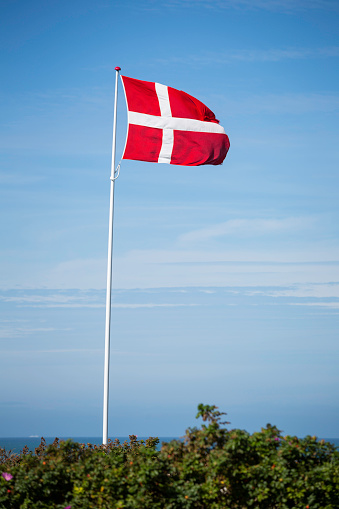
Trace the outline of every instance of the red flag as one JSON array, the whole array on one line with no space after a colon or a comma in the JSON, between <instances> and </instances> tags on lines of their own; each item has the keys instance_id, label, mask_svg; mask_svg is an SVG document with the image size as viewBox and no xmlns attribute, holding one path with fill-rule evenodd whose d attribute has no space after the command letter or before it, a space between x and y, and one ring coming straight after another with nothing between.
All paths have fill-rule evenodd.
<instances>
[{"instance_id":1,"label":"red flag","mask_svg":"<svg viewBox=\"0 0 339 509\"><path fill-rule=\"evenodd\" d=\"M208 164L217 165L222 163L226 156L230 145L228 137L212 111L200 101L182 91L156 83L143 81L121 76L126 98L128 113L128 130L123 159L128 159L191 166Z\"/></svg>"}]
</instances>

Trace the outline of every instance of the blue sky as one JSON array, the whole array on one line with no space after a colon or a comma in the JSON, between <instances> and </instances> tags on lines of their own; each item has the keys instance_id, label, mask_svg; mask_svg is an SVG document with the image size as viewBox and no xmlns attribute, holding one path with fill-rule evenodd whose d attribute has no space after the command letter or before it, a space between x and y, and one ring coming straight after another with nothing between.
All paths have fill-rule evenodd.
<instances>
[{"instance_id":1,"label":"blue sky","mask_svg":"<svg viewBox=\"0 0 339 509\"><path fill-rule=\"evenodd\" d=\"M195 96L212 109L230 137L231 147L223 166L182 167L123 160L116 185L115 204L109 435L179 436L192 424L198 403L216 404L227 413L232 426L254 431L270 422L290 434L338 437L339 202L338 197L338 112L339 2L328 0L214 0L40 1L4 0L1 5L1 44L0 291L0 436L101 436L102 427L105 297L110 168L115 66L120 65L123 75L173 86ZM117 161L122 155L128 117L121 85L118 106Z\"/></svg>"}]
</instances>

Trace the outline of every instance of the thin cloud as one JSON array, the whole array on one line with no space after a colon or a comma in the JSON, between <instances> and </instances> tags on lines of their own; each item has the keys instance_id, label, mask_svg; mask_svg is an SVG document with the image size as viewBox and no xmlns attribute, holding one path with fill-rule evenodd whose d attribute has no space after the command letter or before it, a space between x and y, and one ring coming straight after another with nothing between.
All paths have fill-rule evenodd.
<instances>
[{"instance_id":1,"label":"thin cloud","mask_svg":"<svg viewBox=\"0 0 339 509\"><path fill-rule=\"evenodd\" d=\"M339 56L339 46L327 46L318 48L296 47L257 49L248 48L242 49L231 49L225 53L221 52L204 52L197 54L182 56L173 56L166 60L167 63L190 65L207 65L212 63L216 65L222 65L234 62L278 62L286 60L323 59L321 58L335 58ZM165 62L159 59L158 61Z\"/></svg>"},{"instance_id":2,"label":"thin cloud","mask_svg":"<svg viewBox=\"0 0 339 509\"><path fill-rule=\"evenodd\" d=\"M11 303L15 303L21 307L67 307L104 307L104 295L89 291L87 292L82 292L76 291L75 294L55 293L56 294L41 293L32 295L28 293L16 295L8 295L5 293L0 296L1 301Z\"/></svg>"},{"instance_id":3,"label":"thin cloud","mask_svg":"<svg viewBox=\"0 0 339 509\"><path fill-rule=\"evenodd\" d=\"M111 306L112 308L125 309L153 308L160 308L183 307L190 307L198 305L196 304L181 304L161 303L163 304L155 303L138 303L134 304L118 303L112 303ZM28 304L20 306L23 307L46 308L105 308L105 304L68 304L42 304Z\"/></svg>"},{"instance_id":4,"label":"thin cloud","mask_svg":"<svg viewBox=\"0 0 339 509\"><path fill-rule=\"evenodd\" d=\"M98 353L102 354L105 349L92 349L72 348L66 349L47 349L37 350L33 349L27 350L2 350L1 354L5 354L24 355L24 356L31 355L42 354L75 353L87 353L91 354Z\"/></svg>"},{"instance_id":5,"label":"thin cloud","mask_svg":"<svg viewBox=\"0 0 339 509\"><path fill-rule=\"evenodd\" d=\"M334 309L339 309L339 302L293 302L288 304L288 305L293 306L303 306L320 307Z\"/></svg>"},{"instance_id":6,"label":"thin cloud","mask_svg":"<svg viewBox=\"0 0 339 509\"><path fill-rule=\"evenodd\" d=\"M234 114L257 114L259 113L291 115L301 115L309 113L325 113L329 112L333 113L339 110L339 95L337 94L322 92L324 93L307 93L285 94L255 94L245 97L235 98L226 102L224 96L219 97L219 110L221 114L224 107L224 116Z\"/></svg>"},{"instance_id":7,"label":"thin cloud","mask_svg":"<svg viewBox=\"0 0 339 509\"><path fill-rule=\"evenodd\" d=\"M195 8L200 7L212 10L228 10L233 9L260 10L284 12L290 13L311 10L323 10L338 11L338 3L334 0L167 0L165 5L169 7L178 7ZM150 4L155 5L153 0L147 3Z\"/></svg>"},{"instance_id":8,"label":"thin cloud","mask_svg":"<svg viewBox=\"0 0 339 509\"><path fill-rule=\"evenodd\" d=\"M75 290L73 295L58 294L50 295L45 295L42 293L38 295L33 295L27 294L6 296L8 295L0 295L0 299L5 302L16 303L21 307L40 308L105 308L104 291L83 293ZM199 305L194 303L158 303L151 302L145 303L135 303L113 302L111 305L112 308L122 309L163 308L193 307ZM69 329L39 328L16 327L15 329L0 329L0 337L13 337L30 334L37 332L42 332L58 330L71 330ZM99 298L102 302L96 302Z\"/></svg>"},{"instance_id":9,"label":"thin cloud","mask_svg":"<svg viewBox=\"0 0 339 509\"><path fill-rule=\"evenodd\" d=\"M224 238L219 235L225 235L223 228L208 229L189 232L192 236L170 248L161 250L154 249L132 250L114 258L114 290L167 288L241 286L289 286L296 283L325 283L339 280L339 249L336 244L330 245L325 241L315 243L311 241L301 244L297 234L304 235L304 229L287 230L287 225L280 225L279 235L274 234L273 225L267 225L265 236L263 229L260 234L262 238L270 238L270 244L264 248L262 242L256 245L256 237L252 237L250 244L241 247L235 247L233 242L228 241L233 234L229 233ZM25 300L19 295L16 306L28 307L103 308L105 289L103 282L99 288L101 274L97 273L96 290L92 290L94 274L82 269L86 264L80 263L78 268L75 259L71 264L75 270L62 272L59 267L56 278L54 269L43 278L36 278L34 289L41 292L39 301L34 295L31 300L26 296ZM51 291L76 292L73 299L58 302L57 298L46 301L42 287L46 287L46 280ZM285 234L289 237L292 230L296 244L282 242ZM113 305L125 305L118 295L114 297ZM147 303L140 301L134 304L159 304L158 300L150 299ZM243 238L250 238L243 225ZM12 293L10 299L14 303L17 297ZM213 242L218 242L219 247L212 247ZM84 295L83 299L77 299L77 294ZM0 298L7 298L6 291ZM85 296L88 291L87 301ZM306 221L305 227L309 226Z\"/></svg>"},{"instance_id":10,"label":"thin cloud","mask_svg":"<svg viewBox=\"0 0 339 509\"><path fill-rule=\"evenodd\" d=\"M274 233L302 231L310 222L309 220L301 218L288 218L286 219L239 219L231 220L211 226L210 227L197 230L184 234L179 237L179 242L185 243L198 242L203 242L215 238L233 235L240 236L247 236L270 235Z\"/></svg>"},{"instance_id":11,"label":"thin cloud","mask_svg":"<svg viewBox=\"0 0 339 509\"><path fill-rule=\"evenodd\" d=\"M276 62L284 60L292 60L309 59L322 58L339 57L339 46L332 46L334 47L314 48L297 48L289 47L291 48L259 50L251 49L234 51L229 54L221 55L219 61L221 63L225 63L226 59L250 62Z\"/></svg>"},{"instance_id":12,"label":"thin cloud","mask_svg":"<svg viewBox=\"0 0 339 509\"><path fill-rule=\"evenodd\" d=\"M46 180L46 176L31 175L23 172L19 174L18 173L14 174L12 173L0 172L0 185L5 185L18 187L16 186L25 186L33 184Z\"/></svg>"},{"instance_id":13,"label":"thin cloud","mask_svg":"<svg viewBox=\"0 0 339 509\"><path fill-rule=\"evenodd\" d=\"M82 300L85 298L78 295L62 295L58 294L52 295L46 295L42 294L38 295L33 295L26 294L22 295L14 295L9 296L5 295L1 295L0 299L6 302L26 303L30 304L43 303L71 303L75 300Z\"/></svg>"},{"instance_id":14,"label":"thin cloud","mask_svg":"<svg viewBox=\"0 0 339 509\"><path fill-rule=\"evenodd\" d=\"M169 303L146 303L144 304L112 304L112 307L117 308L135 309L142 308L166 308L187 307L193 307L199 305L197 304L191 303L185 304L187 303L173 303L175 304Z\"/></svg>"},{"instance_id":15,"label":"thin cloud","mask_svg":"<svg viewBox=\"0 0 339 509\"><path fill-rule=\"evenodd\" d=\"M49 349L33 350L35 349L27 350L2 350L0 353L10 355L12 354L16 356L21 355L28 356L26 355L48 354L68 354L72 353L83 354L91 354L89 355L98 354L103 354L104 348L98 349L100 348L95 349L89 348L86 349L82 348L66 348L62 349ZM111 354L115 356L142 357L158 357L162 355L162 354L154 352L148 352L140 351L142 352L132 351L124 351L112 350Z\"/></svg>"},{"instance_id":16,"label":"thin cloud","mask_svg":"<svg viewBox=\"0 0 339 509\"><path fill-rule=\"evenodd\" d=\"M34 334L41 333L47 333L59 331L68 331L73 329L68 328L64 328L42 327L13 327L7 326L9 327L0 327L0 339L19 338L25 336L30 336Z\"/></svg>"},{"instance_id":17,"label":"thin cloud","mask_svg":"<svg viewBox=\"0 0 339 509\"><path fill-rule=\"evenodd\" d=\"M297 298L319 298L317 299L339 298L339 282L327 282L329 283L315 284L310 283L302 284L296 284L289 287L271 288L269 287L246 290L242 290L244 294L250 296L264 296L276 298L288 298L292 297Z\"/></svg>"},{"instance_id":18,"label":"thin cloud","mask_svg":"<svg viewBox=\"0 0 339 509\"><path fill-rule=\"evenodd\" d=\"M211 248L211 242L207 241L208 249L204 250L139 251L131 252L121 260L117 260L115 265L120 267L116 279L116 287L122 288L176 287L180 286L189 287L256 287L260 286L265 287L282 286L289 287L294 284L325 283L332 280L337 281L339 276L338 253L336 249L330 253L311 245L303 250L289 249L291 243L287 243L287 249L282 246L278 249L274 248L262 250L254 249L225 250L216 251Z\"/></svg>"},{"instance_id":19,"label":"thin cloud","mask_svg":"<svg viewBox=\"0 0 339 509\"><path fill-rule=\"evenodd\" d=\"M276 116L281 115L293 118L298 115L326 113L330 113L335 116L339 109L339 94L331 92L324 91L317 93L282 93L242 94L241 92L231 98L224 94L215 94L209 97L209 104L213 101L218 107L219 116L222 120L224 127L229 127L225 124L226 118L228 123L230 116L234 116L245 115L245 116L263 114L272 115ZM256 137L254 132L254 137L257 143L267 143L267 137ZM297 143L300 144L300 139L297 137ZM296 140L292 137L291 142Z\"/></svg>"}]
</instances>

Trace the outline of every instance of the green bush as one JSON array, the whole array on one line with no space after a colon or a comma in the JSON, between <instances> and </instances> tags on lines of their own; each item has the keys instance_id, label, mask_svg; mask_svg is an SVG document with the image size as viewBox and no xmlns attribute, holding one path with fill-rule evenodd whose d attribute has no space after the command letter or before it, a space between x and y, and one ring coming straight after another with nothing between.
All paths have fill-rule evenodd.
<instances>
[{"instance_id":1,"label":"green bush","mask_svg":"<svg viewBox=\"0 0 339 509\"><path fill-rule=\"evenodd\" d=\"M43 440L33 455L26 447L20 456L0 449L0 509L88 509L92 508L119 509L188 509L221 508L244 509L250 508L267 509L284 508L339 509L339 453L333 445L309 436L303 439L284 435L274 426L268 425L252 435L240 429L228 430L221 421L222 414L215 406L199 405L197 417L201 417L205 423L199 428L189 428L182 440L176 440L163 444L160 451L157 450L158 439L152 437L145 442L130 435L130 441L120 444L117 439L106 446L85 445L70 441L60 442L56 439L48 448Z\"/></svg>"}]
</instances>

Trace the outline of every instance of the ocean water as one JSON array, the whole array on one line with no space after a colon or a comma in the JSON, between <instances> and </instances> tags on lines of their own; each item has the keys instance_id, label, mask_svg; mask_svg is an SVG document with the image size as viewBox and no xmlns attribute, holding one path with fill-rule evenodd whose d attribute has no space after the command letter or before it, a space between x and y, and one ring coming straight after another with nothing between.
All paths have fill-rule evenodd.
<instances>
[{"instance_id":1,"label":"ocean water","mask_svg":"<svg viewBox=\"0 0 339 509\"><path fill-rule=\"evenodd\" d=\"M11 451L14 453L20 453L26 444L30 451L34 452L34 449L39 446L41 439L40 437L0 437L0 447L4 449L8 452ZM73 441L86 444L89 443L97 445L102 445L102 437L67 437L72 439ZM175 439L179 439L179 437L158 437L160 442L159 441L158 449L160 449L162 442L168 442ZM324 438L324 440L333 444L339 449L339 438ZM55 437L44 437L47 444L51 444L54 441ZM121 443L130 439L127 437L117 437ZM138 440L145 440L150 437L138 437ZM66 437L60 437L60 440L66 440Z\"/></svg>"},{"instance_id":2,"label":"ocean water","mask_svg":"<svg viewBox=\"0 0 339 509\"><path fill-rule=\"evenodd\" d=\"M34 452L34 449L39 446L41 441L41 437L0 437L0 447L6 450L7 452L11 450L14 453L20 453L26 444L30 451ZM71 439L76 442L83 443L87 444L88 443L95 445L102 445L102 437L57 437L61 440ZM159 437L159 444L157 448L160 449L162 442L167 442L180 437ZM46 444L50 444L54 442L55 437L44 437L46 441ZM128 442L130 437L117 437L121 443L127 440ZM145 440L150 437L138 437L138 440ZM108 437L114 440L115 438Z\"/></svg>"}]
</instances>

